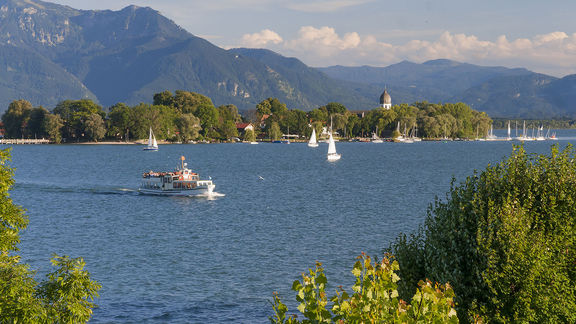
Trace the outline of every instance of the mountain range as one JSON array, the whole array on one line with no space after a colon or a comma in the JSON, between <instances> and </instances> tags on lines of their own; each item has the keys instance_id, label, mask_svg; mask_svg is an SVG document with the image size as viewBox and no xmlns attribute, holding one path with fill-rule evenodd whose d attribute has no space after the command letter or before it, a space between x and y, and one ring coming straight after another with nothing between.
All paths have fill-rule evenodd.
<instances>
[{"instance_id":1,"label":"mountain range","mask_svg":"<svg viewBox=\"0 0 576 324\"><path fill-rule=\"evenodd\" d=\"M486 67L446 60L436 60L419 64L405 61L386 67L345 67L311 68L295 58L288 58L268 50L239 48L226 50L192 34L151 8L130 6L119 11L101 10L80 10L52 3L34 0L0 0L0 109L1 113L12 100L25 99L50 109L62 100L89 98L106 107L119 102L133 104L152 101L153 94L166 90L174 91L179 89L197 92L210 97L216 105L234 104L243 110L252 108L265 98L275 97L292 108L307 110L333 102L340 102L351 110L368 110L378 106L378 98L385 87L395 103L411 103L416 101L443 102L462 101L495 117L547 118L576 115L576 75L559 78L536 73L523 69L510 69L502 67Z\"/></svg>"}]
</instances>

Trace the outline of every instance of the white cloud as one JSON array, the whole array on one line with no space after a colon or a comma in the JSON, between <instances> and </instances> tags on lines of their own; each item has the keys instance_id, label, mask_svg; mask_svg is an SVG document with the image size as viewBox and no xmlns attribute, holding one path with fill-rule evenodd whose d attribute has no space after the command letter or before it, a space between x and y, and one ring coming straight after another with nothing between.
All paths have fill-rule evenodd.
<instances>
[{"instance_id":1,"label":"white cloud","mask_svg":"<svg viewBox=\"0 0 576 324\"><path fill-rule=\"evenodd\" d=\"M272 30L264 30L259 33L243 36L243 43L251 43L255 47L267 47L289 56L296 56L311 66L345 65L349 66L360 65L369 65L384 66L404 60L419 62L442 58L483 65L501 65L511 67L524 67L539 72L560 76L576 73L576 34L569 35L563 32L554 32L535 36L531 38L520 38L510 41L504 34L492 41L480 39L476 36L457 33L443 32L436 40L414 40L397 45L384 42L371 35L360 35L355 32L346 33L342 35L338 34L334 28L305 26L301 27L295 39L285 40Z\"/></svg>"},{"instance_id":2,"label":"white cloud","mask_svg":"<svg viewBox=\"0 0 576 324\"><path fill-rule=\"evenodd\" d=\"M360 45L361 39L357 32L345 33L342 38L336 33L334 28L326 27L317 28L310 26L304 26L306 27L301 27L298 33L298 38L285 43L285 48L297 51L312 51L318 53L319 56L324 57L328 57L340 51L355 49Z\"/></svg>"},{"instance_id":3,"label":"white cloud","mask_svg":"<svg viewBox=\"0 0 576 324\"><path fill-rule=\"evenodd\" d=\"M242 46L247 47L265 47L268 43L277 44L281 43L283 41L282 37L275 32L268 29L265 29L257 33L250 34L246 34L242 36Z\"/></svg>"}]
</instances>

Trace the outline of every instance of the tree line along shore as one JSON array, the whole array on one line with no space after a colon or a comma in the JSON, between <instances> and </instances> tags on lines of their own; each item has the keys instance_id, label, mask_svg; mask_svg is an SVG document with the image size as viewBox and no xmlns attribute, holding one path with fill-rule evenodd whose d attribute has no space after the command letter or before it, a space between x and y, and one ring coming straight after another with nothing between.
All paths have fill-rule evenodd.
<instances>
[{"instance_id":1,"label":"tree line along shore","mask_svg":"<svg viewBox=\"0 0 576 324\"><path fill-rule=\"evenodd\" d=\"M464 103L434 103L422 102L394 105L390 109L376 108L359 111L350 111L341 103L332 102L307 112L300 109L290 109L276 98L267 98L251 110L240 113L235 105L215 106L210 98L195 92L179 90L174 92L164 91L153 95L153 104L143 103L134 106L118 103L105 109L91 100L64 100L50 110L41 106L35 107L28 101L23 99L12 101L1 118L5 139L34 139L45 138L54 143L117 142L138 142L148 137L149 129L153 130L157 138L162 141L184 143L192 141L211 142L233 141L239 139L250 141L257 140L276 140L288 135L294 138L304 139L309 137L314 127L319 135L328 127L342 138L367 138L373 135L390 138L416 131L423 139L442 138L469 139L486 136L493 120L486 114L472 109Z\"/></svg>"}]
</instances>

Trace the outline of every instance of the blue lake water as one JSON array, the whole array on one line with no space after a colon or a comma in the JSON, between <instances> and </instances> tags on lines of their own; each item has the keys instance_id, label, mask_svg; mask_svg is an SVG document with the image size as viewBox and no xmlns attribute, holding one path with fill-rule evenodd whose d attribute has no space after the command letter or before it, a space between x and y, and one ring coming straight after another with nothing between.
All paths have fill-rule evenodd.
<instances>
[{"instance_id":1,"label":"blue lake water","mask_svg":"<svg viewBox=\"0 0 576 324\"><path fill-rule=\"evenodd\" d=\"M342 159L334 163L326 162L326 143L314 149L302 144L276 144L162 145L158 152L143 152L142 147L131 145L52 145L14 146L12 166L17 167L12 199L27 209L31 225L22 233L21 254L26 262L39 271L39 279L50 269L49 260L52 253L83 257L92 276L103 285L92 322L97 323L133 322L138 323L265 323L272 310L268 302L275 290L295 310L294 293L290 291L291 283L317 261L324 263L330 284L349 287L354 283L350 271L356 257L362 252L377 256L399 233L413 231L424 219L427 207L437 196L444 198L453 176L460 181L472 173L511 154L513 142L421 142L412 144L336 143ZM136 193L142 172L152 170L170 170L177 166L181 155L186 156L189 166L204 178L212 177L217 191L226 196L213 199L144 196ZM529 152L548 153L553 142L526 142L525 147ZM576 131L560 131L558 145L576 142Z\"/></svg>"}]
</instances>

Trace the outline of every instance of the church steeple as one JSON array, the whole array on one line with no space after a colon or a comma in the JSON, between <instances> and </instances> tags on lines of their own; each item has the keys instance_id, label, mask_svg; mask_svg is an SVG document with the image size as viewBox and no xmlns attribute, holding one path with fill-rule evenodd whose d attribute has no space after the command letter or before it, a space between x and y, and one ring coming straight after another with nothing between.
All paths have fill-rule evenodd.
<instances>
[{"instance_id":1,"label":"church steeple","mask_svg":"<svg viewBox=\"0 0 576 324\"><path fill-rule=\"evenodd\" d=\"M387 91L386 87L380 97L380 107L387 109L390 109L392 105L391 98Z\"/></svg>"}]
</instances>

